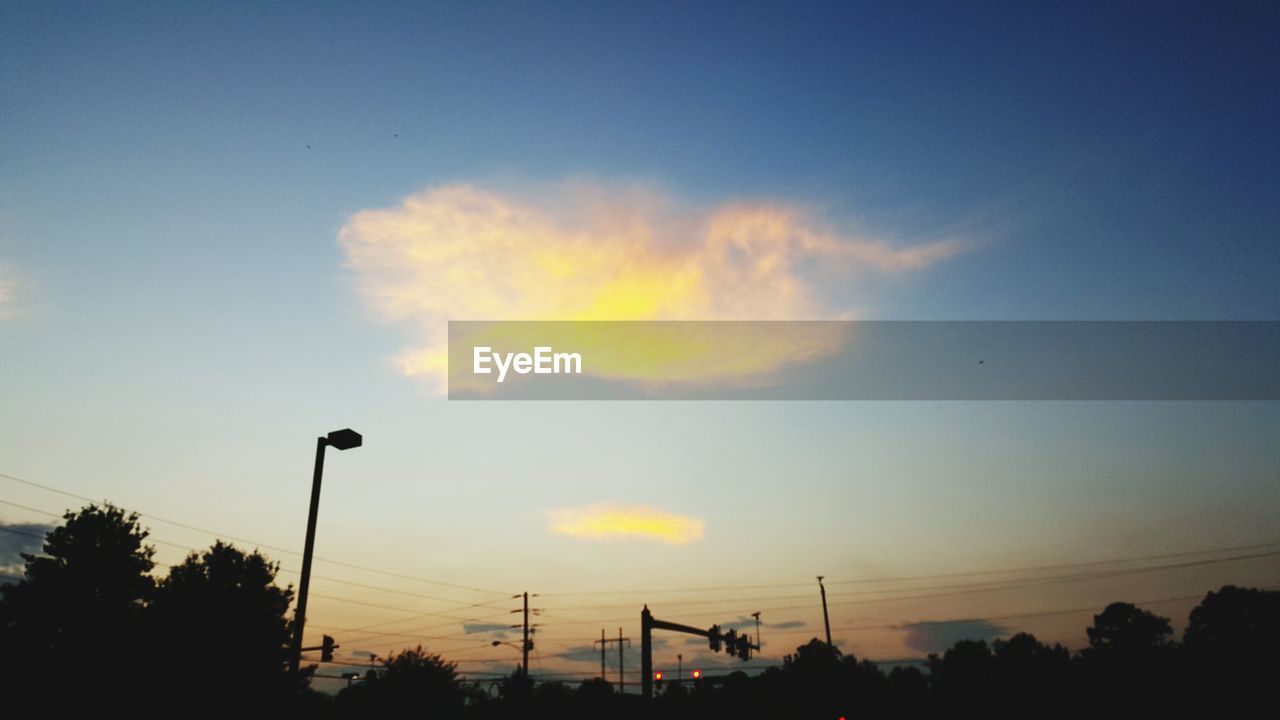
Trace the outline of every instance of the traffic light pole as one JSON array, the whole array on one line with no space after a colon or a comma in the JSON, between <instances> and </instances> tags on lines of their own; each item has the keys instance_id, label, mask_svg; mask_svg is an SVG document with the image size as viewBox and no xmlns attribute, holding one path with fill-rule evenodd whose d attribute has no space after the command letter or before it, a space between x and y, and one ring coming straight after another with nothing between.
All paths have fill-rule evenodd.
<instances>
[{"instance_id":1,"label":"traffic light pole","mask_svg":"<svg viewBox=\"0 0 1280 720\"><path fill-rule=\"evenodd\" d=\"M641 651L642 695L647 698L653 697L652 631L656 629L667 630L708 638L717 650L722 637L718 625L707 630L677 623L655 619L646 604L641 613ZM747 648L759 651L759 646L751 643L745 635L741 637L744 645L740 646L745 654ZM749 659L747 655L742 655L743 660ZM730 629L729 636L734 633Z\"/></svg>"},{"instance_id":2,"label":"traffic light pole","mask_svg":"<svg viewBox=\"0 0 1280 720\"><path fill-rule=\"evenodd\" d=\"M641 621L641 669L642 697L651 698L653 693L652 640L652 631L654 619L646 604L642 610Z\"/></svg>"}]
</instances>

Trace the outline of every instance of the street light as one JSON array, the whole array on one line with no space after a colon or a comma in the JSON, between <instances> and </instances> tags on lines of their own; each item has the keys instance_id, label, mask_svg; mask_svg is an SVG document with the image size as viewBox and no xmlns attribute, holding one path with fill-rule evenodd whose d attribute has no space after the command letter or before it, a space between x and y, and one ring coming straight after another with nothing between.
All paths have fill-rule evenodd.
<instances>
[{"instance_id":1,"label":"street light","mask_svg":"<svg viewBox=\"0 0 1280 720\"><path fill-rule=\"evenodd\" d=\"M304 626L320 494L325 448L331 446L340 451L362 446L362 435L350 429L343 429L328 433L327 437L317 437L317 445L307 530L295 617L291 669L296 674L300 667Z\"/></svg>"},{"instance_id":2,"label":"street light","mask_svg":"<svg viewBox=\"0 0 1280 720\"><path fill-rule=\"evenodd\" d=\"M491 647L497 647L501 645L506 645L522 652L524 656L524 661L521 668L521 674L527 677L527 655L528 651L533 649L534 645L533 640L529 639L522 645L508 641L496 640L491 641Z\"/></svg>"}]
</instances>

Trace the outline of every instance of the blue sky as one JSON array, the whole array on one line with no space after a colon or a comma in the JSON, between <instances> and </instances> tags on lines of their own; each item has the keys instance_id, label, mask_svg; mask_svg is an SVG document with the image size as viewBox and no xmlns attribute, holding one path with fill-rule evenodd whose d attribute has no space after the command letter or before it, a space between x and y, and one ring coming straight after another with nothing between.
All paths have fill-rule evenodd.
<instances>
[{"instance_id":1,"label":"blue sky","mask_svg":"<svg viewBox=\"0 0 1280 720\"><path fill-rule=\"evenodd\" d=\"M910 271L806 279L822 310L879 319L1277 319L1280 253L1280 87L1280 11L1271 3L689 3L225 4L1 2L0 7L0 391L0 471L281 547L301 546L312 437L342 426L366 432L368 446L331 460L322 516L320 554L389 570L516 592L808 582L818 573L842 580L1092 561L1270 541L1280 510L1275 404L1175 403L953 404L449 404L395 360L421 341L422 318L391 322L368 293L386 278L356 263L338 236L361 212L403 212L406 197L462 186L556 217L584 212L574 188L599 191L612 211L650 220L648 198L660 198L660 219L710 216L733 203L785 205L839 239L908 248L960 237L966 250ZM870 624L969 618L1118 599L1194 595L1221 581L1276 582L1275 559L1071 587L875 608ZM696 544L595 543L547 533L548 510L597 502L646 503L706 521L706 537ZM547 648L576 646L600 629L589 612L547 617ZM313 603L313 621L347 629L388 619L366 605ZM879 657L910 654L898 632L847 634L849 646ZM0 497L54 512L74 502L8 483ZM1038 630L1075 643L1088 617L1073 616ZM157 535L199 547L212 539L157 525ZM0 519L18 524L41 518L6 505ZM813 611L787 611L774 621L814 620Z\"/></svg>"}]
</instances>

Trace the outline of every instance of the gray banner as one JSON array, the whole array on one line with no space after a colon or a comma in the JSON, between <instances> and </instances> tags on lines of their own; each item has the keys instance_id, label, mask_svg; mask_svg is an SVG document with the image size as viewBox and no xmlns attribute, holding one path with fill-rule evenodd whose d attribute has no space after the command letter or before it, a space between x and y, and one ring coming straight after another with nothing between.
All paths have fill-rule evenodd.
<instances>
[{"instance_id":1,"label":"gray banner","mask_svg":"<svg viewBox=\"0 0 1280 720\"><path fill-rule=\"evenodd\" d=\"M1243 400L1280 400L1280 321L809 321L787 322L581 322L457 321L449 323L449 399L464 400Z\"/></svg>"}]
</instances>

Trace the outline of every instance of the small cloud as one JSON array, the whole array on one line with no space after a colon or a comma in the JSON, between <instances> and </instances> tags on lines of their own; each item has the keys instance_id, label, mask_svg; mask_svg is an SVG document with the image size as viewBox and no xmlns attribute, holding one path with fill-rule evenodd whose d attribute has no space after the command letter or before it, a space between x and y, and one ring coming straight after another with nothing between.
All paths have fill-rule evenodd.
<instances>
[{"instance_id":1,"label":"small cloud","mask_svg":"<svg viewBox=\"0 0 1280 720\"><path fill-rule=\"evenodd\" d=\"M739 632L747 631L753 633L757 625L755 617L741 616L735 620L719 623L722 630L734 629ZM797 629L807 626L806 622L799 620L776 622L771 622L761 619L759 627L781 630Z\"/></svg>"},{"instance_id":2,"label":"small cloud","mask_svg":"<svg viewBox=\"0 0 1280 720\"><path fill-rule=\"evenodd\" d=\"M582 539L613 541L634 538L656 540L671 544L688 544L702 539L704 535L705 521L700 518L689 517L663 511L647 505L619 505L611 503L600 503L588 506L550 510L550 529L552 533Z\"/></svg>"},{"instance_id":3,"label":"small cloud","mask_svg":"<svg viewBox=\"0 0 1280 720\"><path fill-rule=\"evenodd\" d=\"M907 624L896 628L907 632L904 642L908 647L925 652L941 652L951 647L957 642L963 640L978 640L989 641L1007 633L1008 629L985 620L977 619L966 619L962 620L930 621Z\"/></svg>"},{"instance_id":4,"label":"small cloud","mask_svg":"<svg viewBox=\"0 0 1280 720\"><path fill-rule=\"evenodd\" d=\"M508 625L488 623L463 623L462 626L464 632L468 634L487 633L504 633L510 629Z\"/></svg>"}]
</instances>

